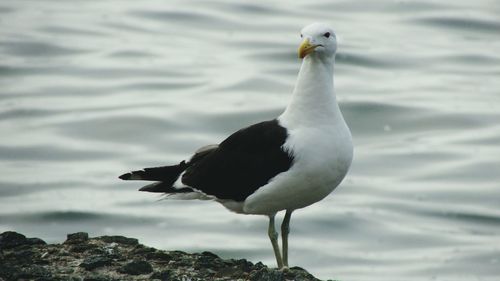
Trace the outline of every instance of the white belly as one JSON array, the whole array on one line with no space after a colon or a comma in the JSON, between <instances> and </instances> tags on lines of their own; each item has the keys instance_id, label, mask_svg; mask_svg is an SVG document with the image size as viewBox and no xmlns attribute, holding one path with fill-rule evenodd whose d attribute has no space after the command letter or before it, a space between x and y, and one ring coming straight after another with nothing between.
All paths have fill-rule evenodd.
<instances>
[{"instance_id":1,"label":"white belly","mask_svg":"<svg viewBox=\"0 0 500 281\"><path fill-rule=\"evenodd\" d=\"M283 210L292 210L302 208L321 200L333 191L340 183L345 176L350 166L352 159L352 142L350 132L345 124L340 127L329 127L301 128L290 132L289 140L283 146L294 154L294 163L289 171L280 174L274 178L267 184L246 199L243 205L243 212L250 214L271 214Z\"/></svg>"}]
</instances>

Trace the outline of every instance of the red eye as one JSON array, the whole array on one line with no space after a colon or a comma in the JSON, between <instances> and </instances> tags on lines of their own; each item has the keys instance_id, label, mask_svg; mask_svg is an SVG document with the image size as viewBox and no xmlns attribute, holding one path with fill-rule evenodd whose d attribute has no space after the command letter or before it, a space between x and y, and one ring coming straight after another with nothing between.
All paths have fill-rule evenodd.
<instances>
[{"instance_id":1,"label":"red eye","mask_svg":"<svg viewBox=\"0 0 500 281\"><path fill-rule=\"evenodd\" d=\"M323 36L327 38L329 38L331 34L329 33L331 32L328 32L323 35Z\"/></svg>"}]
</instances>

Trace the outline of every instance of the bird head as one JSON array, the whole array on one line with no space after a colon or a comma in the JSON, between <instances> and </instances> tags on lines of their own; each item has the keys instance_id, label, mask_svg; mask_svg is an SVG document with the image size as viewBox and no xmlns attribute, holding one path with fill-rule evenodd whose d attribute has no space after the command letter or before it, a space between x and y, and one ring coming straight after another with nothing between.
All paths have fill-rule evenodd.
<instances>
[{"instance_id":1,"label":"bird head","mask_svg":"<svg viewBox=\"0 0 500 281\"><path fill-rule=\"evenodd\" d=\"M333 29L322 23L314 23L304 27L301 31L301 35L302 41L299 47L298 52L298 56L302 59L309 55L326 56L334 56L337 49L337 39Z\"/></svg>"}]
</instances>

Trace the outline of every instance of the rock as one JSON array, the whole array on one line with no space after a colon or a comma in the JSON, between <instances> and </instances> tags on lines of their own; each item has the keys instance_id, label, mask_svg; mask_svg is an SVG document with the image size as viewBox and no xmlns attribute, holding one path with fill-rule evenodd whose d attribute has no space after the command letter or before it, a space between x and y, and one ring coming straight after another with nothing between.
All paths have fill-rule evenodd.
<instances>
[{"instance_id":1,"label":"rock","mask_svg":"<svg viewBox=\"0 0 500 281\"><path fill-rule=\"evenodd\" d=\"M84 278L83 281L115 281L116 279L106 276L97 274L95 275L94 275L87 277Z\"/></svg>"},{"instance_id":2,"label":"rock","mask_svg":"<svg viewBox=\"0 0 500 281\"><path fill-rule=\"evenodd\" d=\"M9 231L0 234L0 249L10 249L27 243L28 242L27 238L23 235L15 232Z\"/></svg>"},{"instance_id":3,"label":"rock","mask_svg":"<svg viewBox=\"0 0 500 281\"><path fill-rule=\"evenodd\" d=\"M169 280L174 280L172 279L174 274L172 270L168 269L160 272L156 272L151 275L151 279Z\"/></svg>"},{"instance_id":4,"label":"rock","mask_svg":"<svg viewBox=\"0 0 500 281\"><path fill-rule=\"evenodd\" d=\"M50 271L44 267L36 265L29 265L27 266L22 268L19 274L16 275L17 279L35 279L40 280L40 278L45 278L47 281L50 276Z\"/></svg>"},{"instance_id":5,"label":"rock","mask_svg":"<svg viewBox=\"0 0 500 281\"><path fill-rule=\"evenodd\" d=\"M112 260L107 257L103 256L93 256L85 259L79 266L87 270L93 270L93 269L109 265L111 265L112 261Z\"/></svg>"},{"instance_id":6,"label":"rock","mask_svg":"<svg viewBox=\"0 0 500 281\"><path fill-rule=\"evenodd\" d=\"M85 244L77 244L73 245L67 249L71 252L82 253L89 251L92 251L92 254L99 254L98 246L93 244L83 243ZM96 251L93 251L94 250Z\"/></svg>"},{"instance_id":7,"label":"rock","mask_svg":"<svg viewBox=\"0 0 500 281\"><path fill-rule=\"evenodd\" d=\"M159 262L168 263L171 259L172 261L172 257L170 254L163 252L155 252L153 253L147 253L146 255L146 259L149 260L155 260Z\"/></svg>"},{"instance_id":8,"label":"rock","mask_svg":"<svg viewBox=\"0 0 500 281\"><path fill-rule=\"evenodd\" d=\"M41 239L39 238L27 238L27 243L31 245L46 245L47 243Z\"/></svg>"},{"instance_id":9,"label":"rock","mask_svg":"<svg viewBox=\"0 0 500 281\"><path fill-rule=\"evenodd\" d=\"M263 268L259 270L251 273L249 277L250 281L285 281L283 271L272 270L268 268Z\"/></svg>"},{"instance_id":10,"label":"rock","mask_svg":"<svg viewBox=\"0 0 500 281\"><path fill-rule=\"evenodd\" d=\"M7 254L6 257L6 258L10 259L14 259L20 262L20 263L24 263L29 264L33 262L33 257L35 254L33 250L29 249L24 249L17 251L13 251Z\"/></svg>"},{"instance_id":11,"label":"rock","mask_svg":"<svg viewBox=\"0 0 500 281\"><path fill-rule=\"evenodd\" d=\"M319 281L302 268L295 267L285 270L271 269L259 262L255 264L243 259L236 259L224 260L212 253L208 252L190 254L180 251L164 251L139 244L137 239L120 236L104 236L91 238L84 232L69 234L65 242L61 244L46 244L43 240L36 238L27 238L23 235L15 232L5 232L0 234L0 281L23 280L50 281L109 281L130 280L143 281L147 280L166 281L186 280L199 281L203 280L276 281Z\"/></svg>"},{"instance_id":12,"label":"rock","mask_svg":"<svg viewBox=\"0 0 500 281\"><path fill-rule=\"evenodd\" d=\"M137 260L139 261L133 261L126 264L122 267L119 270L119 272L131 275L138 275L151 273L153 270L153 266L152 268L151 264L146 261L142 260Z\"/></svg>"},{"instance_id":13,"label":"rock","mask_svg":"<svg viewBox=\"0 0 500 281\"><path fill-rule=\"evenodd\" d=\"M133 238L129 238L122 236L102 236L96 238L99 239L105 242L109 243L113 243L113 242L121 244L132 245L138 245L138 239Z\"/></svg>"},{"instance_id":14,"label":"rock","mask_svg":"<svg viewBox=\"0 0 500 281\"><path fill-rule=\"evenodd\" d=\"M88 241L89 237L88 233L82 232L78 232L76 233L68 234L67 236L67 240L63 243L68 244L79 244Z\"/></svg>"},{"instance_id":15,"label":"rock","mask_svg":"<svg viewBox=\"0 0 500 281\"><path fill-rule=\"evenodd\" d=\"M284 271L285 276L285 280L286 279L294 278L296 281L315 280L320 281L320 280L315 278L312 274L308 273L307 271L302 268L298 267L292 267L288 270Z\"/></svg>"}]
</instances>

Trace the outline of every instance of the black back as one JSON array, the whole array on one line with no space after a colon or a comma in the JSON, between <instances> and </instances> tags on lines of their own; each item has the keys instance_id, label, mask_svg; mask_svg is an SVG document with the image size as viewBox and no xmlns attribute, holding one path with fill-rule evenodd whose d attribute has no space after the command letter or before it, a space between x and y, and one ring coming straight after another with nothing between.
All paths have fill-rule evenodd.
<instances>
[{"instance_id":1,"label":"black back","mask_svg":"<svg viewBox=\"0 0 500 281\"><path fill-rule=\"evenodd\" d=\"M213 195L220 199L231 199L237 201L243 201L251 194L281 172L287 171L293 163L293 157L282 149L287 137L287 132L285 128L279 125L277 120L272 120L259 123L240 130L231 135L216 148L193 163L187 168L182 178L182 182L209 195Z\"/></svg>"}]
</instances>

